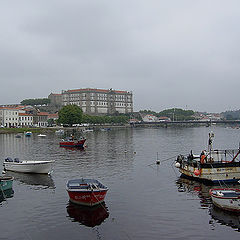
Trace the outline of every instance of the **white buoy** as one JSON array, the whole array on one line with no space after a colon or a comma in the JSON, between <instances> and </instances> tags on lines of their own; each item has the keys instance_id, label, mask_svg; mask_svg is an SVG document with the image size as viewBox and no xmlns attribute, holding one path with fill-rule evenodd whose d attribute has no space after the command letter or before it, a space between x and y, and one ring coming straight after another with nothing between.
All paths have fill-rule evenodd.
<instances>
[{"instance_id":1,"label":"white buoy","mask_svg":"<svg viewBox=\"0 0 240 240\"><path fill-rule=\"evenodd\" d=\"M180 168L181 164L178 162L176 162L175 165L176 168Z\"/></svg>"},{"instance_id":2,"label":"white buoy","mask_svg":"<svg viewBox=\"0 0 240 240\"><path fill-rule=\"evenodd\" d=\"M6 170L5 172L3 169L2 174L6 174Z\"/></svg>"}]
</instances>

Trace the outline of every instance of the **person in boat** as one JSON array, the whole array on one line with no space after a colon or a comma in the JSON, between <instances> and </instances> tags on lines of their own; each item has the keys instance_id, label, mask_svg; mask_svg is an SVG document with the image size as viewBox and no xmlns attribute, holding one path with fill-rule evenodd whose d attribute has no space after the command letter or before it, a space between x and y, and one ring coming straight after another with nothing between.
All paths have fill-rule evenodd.
<instances>
[{"instance_id":1,"label":"person in boat","mask_svg":"<svg viewBox=\"0 0 240 240\"><path fill-rule=\"evenodd\" d=\"M187 162L190 163L193 161L194 157L192 151L191 149L191 151L187 158Z\"/></svg>"},{"instance_id":2,"label":"person in boat","mask_svg":"<svg viewBox=\"0 0 240 240\"><path fill-rule=\"evenodd\" d=\"M203 150L200 155L200 162L202 165L205 161L206 163L206 151Z\"/></svg>"}]
</instances>

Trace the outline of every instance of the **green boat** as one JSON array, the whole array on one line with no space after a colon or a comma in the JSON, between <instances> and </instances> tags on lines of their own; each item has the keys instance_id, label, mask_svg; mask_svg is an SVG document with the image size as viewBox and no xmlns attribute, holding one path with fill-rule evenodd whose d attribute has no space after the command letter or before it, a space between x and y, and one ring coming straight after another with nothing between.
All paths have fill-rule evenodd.
<instances>
[{"instance_id":1,"label":"green boat","mask_svg":"<svg viewBox=\"0 0 240 240\"><path fill-rule=\"evenodd\" d=\"M10 189L12 189L13 179L15 179L11 176L0 176L0 190L3 191Z\"/></svg>"},{"instance_id":2,"label":"green boat","mask_svg":"<svg viewBox=\"0 0 240 240\"><path fill-rule=\"evenodd\" d=\"M13 189L8 189L4 191L0 191L0 203L4 201L5 200L7 200L7 198L12 198L14 196L14 192Z\"/></svg>"}]
</instances>

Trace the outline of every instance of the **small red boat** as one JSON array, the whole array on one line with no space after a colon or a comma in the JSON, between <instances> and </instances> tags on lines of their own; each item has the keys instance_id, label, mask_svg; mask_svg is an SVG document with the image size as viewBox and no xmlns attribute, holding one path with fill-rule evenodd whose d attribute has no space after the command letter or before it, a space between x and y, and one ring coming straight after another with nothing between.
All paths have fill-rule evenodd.
<instances>
[{"instance_id":1,"label":"small red boat","mask_svg":"<svg viewBox=\"0 0 240 240\"><path fill-rule=\"evenodd\" d=\"M84 148L84 144L86 140L85 138L82 138L78 140L75 140L71 138L65 140L64 138L59 144L60 144L60 147L73 147Z\"/></svg>"},{"instance_id":2,"label":"small red boat","mask_svg":"<svg viewBox=\"0 0 240 240\"><path fill-rule=\"evenodd\" d=\"M105 197L108 190L109 189L97 180L93 179L86 179L83 178L79 179L69 180L67 183L67 187L66 187L71 202L82 205L89 206L94 206L103 202Z\"/></svg>"}]
</instances>

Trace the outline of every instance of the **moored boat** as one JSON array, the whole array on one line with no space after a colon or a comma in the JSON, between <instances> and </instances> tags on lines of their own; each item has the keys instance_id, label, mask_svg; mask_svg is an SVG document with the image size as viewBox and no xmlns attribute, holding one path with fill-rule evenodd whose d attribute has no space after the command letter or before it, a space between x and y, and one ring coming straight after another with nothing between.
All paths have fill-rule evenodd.
<instances>
[{"instance_id":1,"label":"moored boat","mask_svg":"<svg viewBox=\"0 0 240 240\"><path fill-rule=\"evenodd\" d=\"M46 135L44 134L39 134L38 137L46 137Z\"/></svg>"},{"instance_id":2,"label":"moored boat","mask_svg":"<svg viewBox=\"0 0 240 240\"><path fill-rule=\"evenodd\" d=\"M230 188L214 188L209 191L213 204L218 207L228 211L236 212L240 212L240 189Z\"/></svg>"},{"instance_id":3,"label":"moored boat","mask_svg":"<svg viewBox=\"0 0 240 240\"><path fill-rule=\"evenodd\" d=\"M14 160L10 158L6 158L3 164L4 170L12 171L16 172L29 173L34 173L49 174L52 169L52 164L53 166L54 161L28 161L24 160L22 161L17 158L14 159Z\"/></svg>"},{"instance_id":4,"label":"moored boat","mask_svg":"<svg viewBox=\"0 0 240 240\"><path fill-rule=\"evenodd\" d=\"M28 136L32 136L32 132L29 131L25 133L25 136L30 137Z\"/></svg>"},{"instance_id":5,"label":"moored boat","mask_svg":"<svg viewBox=\"0 0 240 240\"><path fill-rule=\"evenodd\" d=\"M105 197L108 190L109 189L97 180L95 179L86 179L83 178L79 179L69 180L66 187L69 197L70 201L77 204L81 205L90 206L94 206L103 202Z\"/></svg>"},{"instance_id":6,"label":"moored boat","mask_svg":"<svg viewBox=\"0 0 240 240\"><path fill-rule=\"evenodd\" d=\"M86 140L85 138L81 138L77 140L76 140L72 138L67 138L69 139L61 139L63 140L59 143L60 145L60 147L74 147L83 148L84 146L84 144Z\"/></svg>"},{"instance_id":7,"label":"moored boat","mask_svg":"<svg viewBox=\"0 0 240 240\"><path fill-rule=\"evenodd\" d=\"M223 181L226 182L236 182L240 180L240 162L239 157L240 149L220 150L213 150L212 142L214 135L213 133L209 133L208 150L203 150L200 155L195 155L191 152L188 156L178 155L175 163L175 167L177 167L182 176L197 179L195 180L205 181L218 184Z\"/></svg>"},{"instance_id":8,"label":"moored boat","mask_svg":"<svg viewBox=\"0 0 240 240\"><path fill-rule=\"evenodd\" d=\"M9 188L9 189L1 191L0 192L0 203L4 201L5 200L7 200L7 198L12 198L14 195L14 190L11 188Z\"/></svg>"},{"instance_id":9,"label":"moored boat","mask_svg":"<svg viewBox=\"0 0 240 240\"><path fill-rule=\"evenodd\" d=\"M0 190L3 191L10 189L12 189L13 179L15 179L11 176L0 176L0 188L1 188Z\"/></svg>"},{"instance_id":10,"label":"moored boat","mask_svg":"<svg viewBox=\"0 0 240 240\"><path fill-rule=\"evenodd\" d=\"M58 129L60 130L56 130L55 133L58 135L63 135L64 134L64 130L62 129Z\"/></svg>"},{"instance_id":11,"label":"moored boat","mask_svg":"<svg viewBox=\"0 0 240 240\"><path fill-rule=\"evenodd\" d=\"M93 132L94 130L90 128L86 128L88 129L84 129L81 131L85 133L89 132Z\"/></svg>"}]
</instances>

